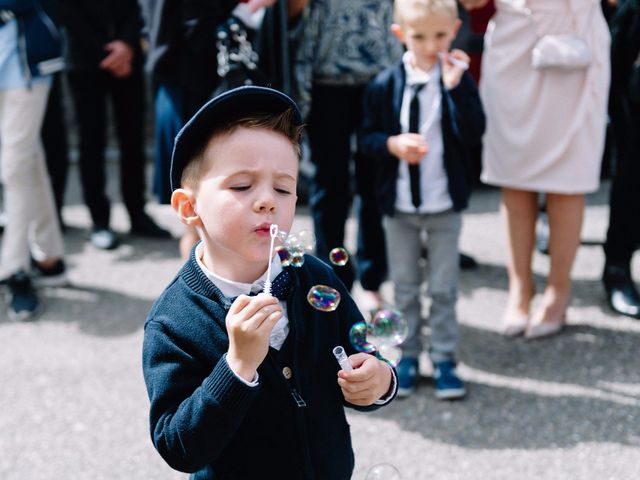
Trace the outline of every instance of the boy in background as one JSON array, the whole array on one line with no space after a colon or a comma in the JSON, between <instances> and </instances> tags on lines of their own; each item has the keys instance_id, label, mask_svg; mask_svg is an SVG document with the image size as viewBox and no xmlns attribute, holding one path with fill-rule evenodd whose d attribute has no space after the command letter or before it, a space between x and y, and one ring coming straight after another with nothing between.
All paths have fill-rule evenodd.
<instances>
[{"instance_id":1,"label":"boy in background","mask_svg":"<svg viewBox=\"0 0 640 480\"><path fill-rule=\"evenodd\" d=\"M355 353L349 342L349 327L363 318L345 288L327 264L308 256L301 268L283 268L277 254L270 257L270 225L289 232L294 218L302 120L295 104L283 93L263 87L243 87L228 91L205 104L177 135L171 166L172 205L182 222L198 229L201 241L193 248L189 260L153 306L145 326L143 353L144 375L151 403L150 418L152 439L161 456L175 469L195 473L198 479L230 478L349 479L355 463L343 405L367 411L389 402L396 392L392 368L373 356L358 352L349 357L353 372L340 370L331 350L338 344ZM336 288L343 300L333 312L315 310L306 299L307 292L318 283ZM272 281L272 294L250 294L262 291L266 280Z\"/></svg>"},{"instance_id":2,"label":"boy in background","mask_svg":"<svg viewBox=\"0 0 640 480\"><path fill-rule=\"evenodd\" d=\"M480 142L485 120L476 85L466 70L470 58L460 50L448 51L460 24L455 0L396 0L395 5L395 22L391 30L408 47L401 63L382 72L372 81L365 92L363 124L360 137L361 150L378 162L378 194L382 211L391 279L394 285L395 304L409 322L409 335L402 346L402 358L398 366L398 395L407 396L414 391L418 374L418 357L422 349L421 330L422 326L420 292L422 272L417 260L426 233L429 254L429 292L432 301L429 318L431 331L429 355L434 367L436 397L442 399L462 398L467 392L456 371L455 349L458 337L456 313L458 282L458 243L461 226L461 211L467 206L469 194L466 167L470 147Z\"/></svg>"}]
</instances>

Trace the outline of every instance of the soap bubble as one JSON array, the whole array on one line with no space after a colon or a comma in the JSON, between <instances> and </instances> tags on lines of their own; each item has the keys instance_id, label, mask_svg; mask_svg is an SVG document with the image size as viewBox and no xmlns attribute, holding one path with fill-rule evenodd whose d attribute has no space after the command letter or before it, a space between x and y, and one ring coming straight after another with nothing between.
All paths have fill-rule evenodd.
<instances>
[{"instance_id":1,"label":"soap bubble","mask_svg":"<svg viewBox=\"0 0 640 480\"><path fill-rule=\"evenodd\" d=\"M408 324L402 313L396 310L385 309L377 311L369 323L370 327L370 332L368 336L368 341L379 347L386 345L393 346L398 345L404 341L408 335Z\"/></svg>"},{"instance_id":2,"label":"soap bubble","mask_svg":"<svg viewBox=\"0 0 640 480\"><path fill-rule=\"evenodd\" d=\"M349 260L349 254L345 249L340 247L336 247L330 251L329 256L330 261L335 265L342 266L346 265Z\"/></svg>"},{"instance_id":3,"label":"soap bubble","mask_svg":"<svg viewBox=\"0 0 640 480\"><path fill-rule=\"evenodd\" d=\"M279 230L277 234L276 235L276 239L282 243L284 244L285 243L289 233L283 230Z\"/></svg>"},{"instance_id":4,"label":"soap bubble","mask_svg":"<svg viewBox=\"0 0 640 480\"><path fill-rule=\"evenodd\" d=\"M298 235L299 246L307 253L311 253L315 250L316 240L315 235L311 231L305 230L301 230Z\"/></svg>"},{"instance_id":5,"label":"soap bubble","mask_svg":"<svg viewBox=\"0 0 640 480\"><path fill-rule=\"evenodd\" d=\"M294 267L301 267L304 263L305 259L304 254L302 250L297 250L292 250L294 251L289 250L291 257L290 265Z\"/></svg>"},{"instance_id":6,"label":"soap bubble","mask_svg":"<svg viewBox=\"0 0 640 480\"><path fill-rule=\"evenodd\" d=\"M370 469L365 478L365 480L400 480L401 478L400 473L396 467L388 463L382 463L374 466Z\"/></svg>"},{"instance_id":7,"label":"soap bubble","mask_svg":"<svg viewBox=\"0 0 640 480\"><path fill-rule=\"evenodd\" d=\"M325 285L315 285L308 291L307 299L310 305L319 311L328 312L334 311L339 305L341 297L339 292L333 288Z\"/></svg>"},{"instance_id":8,"label":"soap bubble","mask_svg":"<svg viewBox=\"0 0 640 480\"><path fill-rule=\"evenodd\" d=\"M290 233L284 242L284 246L291 251L294 250L304 250L303 246L302 241L299 236L299 235L294 233Z\"/></svg>"},{"instance_id":9,"label":"soap bubble","mask_svg":"<svg viewBox=\"0 0 640 480\"><path fill-rule=\"evenodd\" d=\"M396 367L399 363L402 357L402 349L396 346L388 345L384 345L379 347L378 352L378 357L386 362L393 367Z\"/></svg>"},{"instance_id":10,"label":"soap bubble","mask_svg":"<svg viewBox=\"0 0 640 480\"><path fill-rule=\"evenodd\" d=\"M364 322L359 322L352 325L349 334L349 338L351 343L355 349L361 352L369 353L373 353L376 349L374 345L368 342L367 338L370 328L368 324Z\"/></svg>"},{"instance_id":11,"label":"soap bubble","mask_svg":"<svg viewBox=\"0 0 640 480\"><path fill-rule=\"evenodd\" d=\"M282 266L285 267L289 266L292 262L292 256L288 249L282 246L279 246L275 248L275 249L280 259Z\"/></svg>"}]
</instances>

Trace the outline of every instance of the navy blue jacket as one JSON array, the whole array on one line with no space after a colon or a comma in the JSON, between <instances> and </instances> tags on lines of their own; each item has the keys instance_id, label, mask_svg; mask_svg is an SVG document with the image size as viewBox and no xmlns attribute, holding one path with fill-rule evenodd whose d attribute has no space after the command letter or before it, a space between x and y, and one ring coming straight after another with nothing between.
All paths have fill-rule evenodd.
<instances>
[{"instance_id":1,"label":"navy blue jacket","mask_svg":"<svg viewBox=\"0 0 640 480\"><path fill-rule=\"evenodd\" d=\"M54 2L50 0L0 0L0 10L6 10L12 12L18 22L18 48L24 75L29 81L33 78L50 74L63 69L64 63L61 54L61 44L59 32L54 22Z\"/></svg>"},{"instance_id":2,"label":"navy blue jacket","mask_svg":"<svg viewBox=\"0 0 640 480\"><path fill-rule=\"evenodd\" d=\"M364 103L363 124L358 136L359 148L362 153L377 162L377 193L382 214L393 216L395 209L397 176L400 160L388 151L387 142L389 137L401 133L400 112L406 79L404 64L401 62L377 75L368 85L364 95ZM470 191L467 170L470 148L479 144L485 128L485 117L475 82L469 74L465 72L459 85L449 91L441 84L442 100L441 104L442 114L441 124L444 146L444 157L443 161L448 181L448 187L454 210L459 211L467 207Z\"/></svg>"},{"instance_id":3,"label":"navy blue jacket","mask_svg":"<svg viewBox=\"0 0 640 480\"><path fill-rule=\"evenodd\" d=\"M193 472L196 479L251 479L258 478L338 480L351 478L354 462L349 429L343 407L346 403L336 380L339 367L332 353L333 346L343 345L349 354L354 353L348 338L349 326L363 319L348 292L329 267L315 257L307 256L301 268L288 267L294 279L294 289L287 304L290 332L280 351L270 348L267 358L258 369L260 386L251 388L242 382L232 373L223 357L229 345L224 321L231 303L198 267L192 250L191 257L153 306L145 325L143 352L143 372L151 402L150 413L151 436L156 449L170 466L180 471ZM335 312L321 312L312 308L306 300L307 292L317 283L332 286L340 292L342 300ZM282 373L287 366L292 374L289 379ZM374 410L377 406L369 406L358 410Z\"/></svg>"}]
</instances>

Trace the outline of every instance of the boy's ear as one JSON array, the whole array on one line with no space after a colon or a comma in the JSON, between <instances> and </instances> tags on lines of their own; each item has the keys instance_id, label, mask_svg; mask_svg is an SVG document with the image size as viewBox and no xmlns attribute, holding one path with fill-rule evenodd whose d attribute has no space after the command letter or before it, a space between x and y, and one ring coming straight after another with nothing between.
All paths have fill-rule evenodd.
<instances>
[{"instance_id":1,"label":"boy's ear","mask_svg":"<svg viewBox=\"0 0 640 480\"><path fill-rule=\"evenodd\" d=\"M202 224L202 222L194 207L195 203L195 194L191 189L185 188L179 188L172 193L171 200L171 205L174 210L183 224L194 227Z\"/></svg>"},{"instance_id":2,"label":"boy's ear","mask_svg":"<svg viewBox=\"0 0 640 480\"><path fill-rule=\"evenodd\" d=\"M454 39L457 35L462 25L462 21L458 18L457 20L456 18L455 24L453 30L453 37Z\"/></svg>"},{"instance_id":3,"label":"boy's ear","mask_svg":"<svg viewBox=\"0 0 640 480\"><path fill-rule=\"evenodd\" d=\"M396 36L400 42L404 44L405 42L404 32L403 32L402 28L399 24L395 23L393 23L390 28L392 33Z\"/></svg>"}]
</instances>

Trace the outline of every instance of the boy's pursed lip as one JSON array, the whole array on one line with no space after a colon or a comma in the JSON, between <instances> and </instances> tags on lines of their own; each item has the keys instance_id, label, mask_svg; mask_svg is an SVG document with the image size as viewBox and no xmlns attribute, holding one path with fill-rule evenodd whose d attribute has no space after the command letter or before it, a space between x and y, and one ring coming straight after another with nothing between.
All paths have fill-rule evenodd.
<instances>
[{"instance_id":1,"label":"boy's pursed lip","mask_svg":"<svg viewBox=\"0 0 640 480\"><path fill-rule=\"evenodd\" d=\"M270 231L271 223L263 223L256 227L254 231L259 234L261 235L265 235L270 236Z\"/></svg>"}]
</instances>

